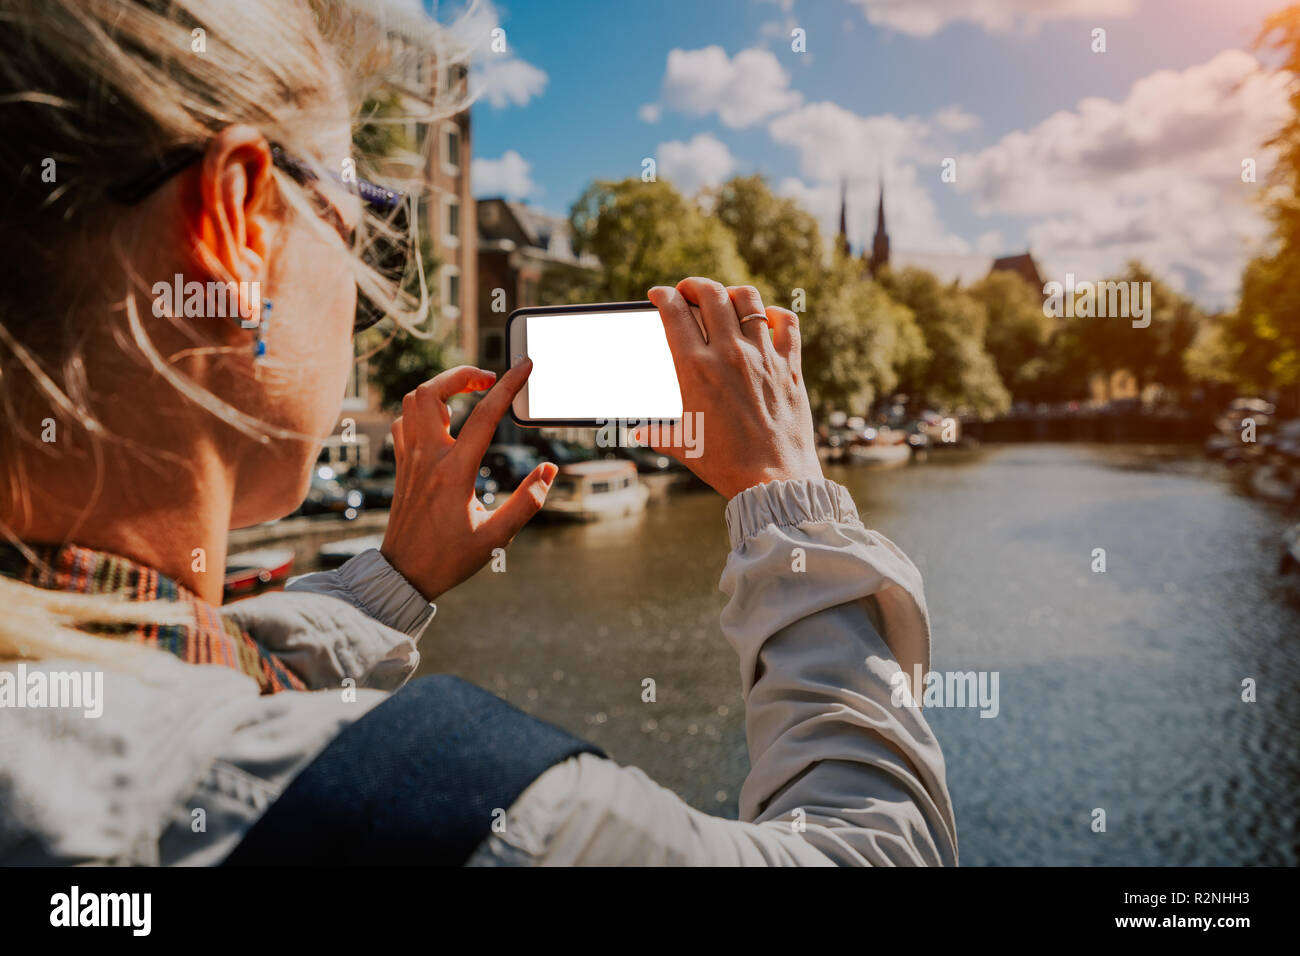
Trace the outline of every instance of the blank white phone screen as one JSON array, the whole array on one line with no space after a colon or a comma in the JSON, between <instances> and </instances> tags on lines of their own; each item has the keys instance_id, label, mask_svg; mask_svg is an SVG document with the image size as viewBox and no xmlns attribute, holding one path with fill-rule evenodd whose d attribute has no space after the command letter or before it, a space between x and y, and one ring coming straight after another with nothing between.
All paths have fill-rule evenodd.
<instances>
[{"instance_id":1,"label":"blank white phone screen","mask_svg":"<svg viewBox=\"0 0 1300 956\"><path fill-rule=\"evenodd\" d=\"M677 376L660 315L654 309L623 312L598 312L527 316L527 351L534 364L528 383L530 419L646 419L669 420L682 418L682 403Z\"/></svg>"}]
</instances>

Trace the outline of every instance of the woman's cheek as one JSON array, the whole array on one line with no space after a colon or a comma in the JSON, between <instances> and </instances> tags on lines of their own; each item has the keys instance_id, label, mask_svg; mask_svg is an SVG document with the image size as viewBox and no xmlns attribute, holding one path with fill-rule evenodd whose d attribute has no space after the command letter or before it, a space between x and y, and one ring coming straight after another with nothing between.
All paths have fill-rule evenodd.
<instances>
[{"instance_id":1,"label":"woman's cheek","mask_svg":"<svg viewBox=\"0 0 1300 956\"><path fill-rule=\"evenodd\" d=\"M335 318L341 329L337 337L330 335L329 340L334 349L332 361L320 363L321 370L332 369L331 379L319 383L322 402L328 405L328 423L326 427L331 429L341 410L349 379L356 361L353 328L355 318L356 296L356 283L349 278L348 285L341 289L335 300L338 304Z\"/></svg>"},{"instance_id":2,"label":"woman's cheek","mask_svg":"<svg viewBox=\"0 0 1300 956\"><path fill-rule=\"evenodd\" d=\"M342 382L340 386L340 392L344 389L355 360L355 343L353 333L356 311L357 295L356 282L349 277L347 284L341 291L340 298L342 303L339 312L339 319L342 326L340 357L342 368Z\"/></svg>"}]
</instances>

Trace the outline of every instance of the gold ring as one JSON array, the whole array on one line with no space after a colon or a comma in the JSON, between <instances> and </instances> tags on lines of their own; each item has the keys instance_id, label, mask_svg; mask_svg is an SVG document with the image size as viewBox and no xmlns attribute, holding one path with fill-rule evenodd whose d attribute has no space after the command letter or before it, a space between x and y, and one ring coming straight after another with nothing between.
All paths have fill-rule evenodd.
<instances>
[{"instance_id":1,"label":"gold ring","mask_svg":"<svg viewBox=\"0 0 1300 956\"><path fill-rule=\"evenodd\" d=\"M766 323L766 314L759 312L754 312L740 318L739 322L741 326L748 321L756 319L763 319Z\"/></svg>"}]
</instances>

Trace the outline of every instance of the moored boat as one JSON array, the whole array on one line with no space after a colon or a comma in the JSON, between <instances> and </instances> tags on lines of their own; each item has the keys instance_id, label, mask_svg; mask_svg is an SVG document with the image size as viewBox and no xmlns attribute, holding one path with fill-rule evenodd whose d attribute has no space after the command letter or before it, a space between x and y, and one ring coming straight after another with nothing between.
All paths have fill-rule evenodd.
<instances>
[{"instance_id":1,"label":"moored boat","mask_svg":"<svg viewBox=\"0 0 1300 956\"><path fill-rule=\"evenodd\" d=\"M911 458L911 447L905 443L884 445L878 444L848 446L848 461L853 464L882 468L906 465Z\"/></svg>"},{"instance_id":2,"label":"moored boat","mask_svg":"<svg viewBox=\"0 0 1300 956\"><path fill-rule=\"evenodd\" d=\"M288 577L295 559L295 551L290 548L264 548L229 555L226 563L224 583L224 591L227 596L242 594L253 590L258 587L280 582Z\"/></svg>"},{"instance_id":3,"label":"moored boat","mask_svg":"<svg viewBox=\"0 0 1300 956\"><path fill-rule=\"evenodd\" d=\"M542 509L544 515L571 520L592 521L622 517L639 513L645 509L648 496L648 489L639 481L635 464L626 460L597 460L561 465Z\"/></svg>"},{"instance_id":4,"label":"moored boat","mask_svg":"<svg viewBox=\"0 0 1300 956\"><path fill-rule=\"evenodd\" d=\"M896 467L907 464L911 458L912 450L907 441L907 435L905 431L882 426L878 428L864 426L855 430L855 438L847 447L847 461L852 464L881 468Z\"/></svg>"}]
</instances>

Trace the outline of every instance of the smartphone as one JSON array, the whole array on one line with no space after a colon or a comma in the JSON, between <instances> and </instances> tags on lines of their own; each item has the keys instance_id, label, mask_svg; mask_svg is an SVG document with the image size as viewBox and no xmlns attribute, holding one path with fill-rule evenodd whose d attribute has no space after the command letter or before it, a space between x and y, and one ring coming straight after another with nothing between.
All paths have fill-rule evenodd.
<instances>
[{"instance_id":1,"label":"smartphone","mask_svg":"<svg viewBox=\"0 0 1300 956\"><path fill-rule=\"evenodd\" d=\"M533 361L531 376L512 404L512 418L521 426L601 427L612 421L673 422L681 420L683 408L680 386L660 315L650 301L525 308L514 311L507 319L506 335L512 367L525 356Z\"/></svg>"}]
</instances>

